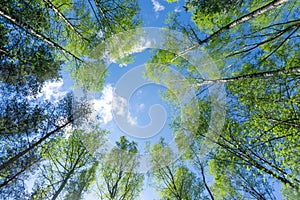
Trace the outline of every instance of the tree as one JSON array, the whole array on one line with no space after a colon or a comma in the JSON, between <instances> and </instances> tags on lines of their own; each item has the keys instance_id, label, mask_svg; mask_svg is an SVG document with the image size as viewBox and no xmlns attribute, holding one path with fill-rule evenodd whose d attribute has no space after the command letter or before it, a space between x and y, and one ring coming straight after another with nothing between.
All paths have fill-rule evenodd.
<instances>
[{"instance_id":1,"label":"tree","mask_svg":"<svg viewBox=\"0 0 300 200\"><path fill-rule=\"evenodd\" d=\"M1 2L0 17L0 65L1 97L0 134L2 147L1 151L0 174L0 192L7 198L18 199L28 197L24 182L42 161L40 152L48 148L49 142L62 136L66 127L72 127L81 122L89 111L89 105L83 103L77 110L75 104L69 96L55 105L36 98L45 82L60 79L59 71L64 62L64 67L69 66L73 70L83 63L83 57L87 56L91 48L104 38L99 27L101 26L103 32L108 29L102 24L97 24L97 16L93 17L90 13L94 8L96 2L72 1L61 1L37 0L31 1L15 0L5 0ZM127 15L128 10L127 5L131 4L130 9L136 9L137 2L122 2L118 5L111 1L102 5L106 16L119 24L107 32L107 36L121 30L120 25L126 22L122 30L133 27L139 21L135 19L136 10ZM77 185L73 182L73 187L80 187L85 190L84 182ZM92 170L88 170L82 174L92 174ZM112 5L116 6L109 11ZM73 197L70 189L69 195Z\"/></svg>"},{"instance_id":2,"label":"tree","mask_svg":"<svg viewBox=\"0 0 300 200\"><path fill-rule=\"evenodd\" d=\"M78 200L82 199L85 193L87 193L87 192L95 180L97 167L98 167L98 163L96 162L95 161L94 165L87 170L82 171L77 179L71 179L69 185L66 190L67 192L67 193L64 198L68 200Z\"/></svg>"},{"instance_id":3,"label":"tree","mask_svg":"<svg viewBox=\"0 0 300 200\"><path fill-rule=\"evenodd\" d=\"M1 147L1 167L0 172L1 176L0 183L1 192L4 187L11 186L11 182L18 181L19 177L23 172L27 171L40 160L40 156L34 152L30 152L22 158L16 159L14 163L10 162L5 163L9 158L13 157L16 153L23 149L27 148L30 143L35 135L38 131L38 128L43 122L47 116L44 109L47 108L47 105L33 106L26 101L20 97L13 97L9 98L5 97L2 97L1 107L0 127L1 127L0 131Z\"/></svg>"},{"instance_id":4,"label":"tree","mask_svg":"<svg viewBox=\"0 0 300 200\"><path fill-rule=\"evenodd\" d=\"M66 107L67 113L62 113L65 114L69 114L71 115L63 116L56 116L54 117L58 124L54 124L54 128L52 122L53 121L48 121L48 126L46 130L43 131L48 131L48 129L53 128L53 130L45 133L37 141L33 142L25 149L1 164L0 168L4 168L8 166L14 162L18 159L43 143L56 134L57 134L69 125L70 125L75 122L76 119L78 119L83 116L88 114L88 109L83 107L86 105L84 105L79 109L70 113L70 109L71 109L66 101L70 101L70 96L68 97L61 102L64 103ZM62 122L58 121L59 117L61 118L66 117L66 119L62 120Z\"/></svg>"},{"instance_id":5,"label":"tree","mask_svg":"<svg viewBox=\"0 0 300 200\"><path fill-rule=\"evenodd\" d=\"M99 175L97 181L97 192L99 199L120 200L131 200L136 199L140 192L142 187L143 179L143 175L135 171L139 164L137 158L137 148L135 142L129 142L124 136L120 136L120 141L116 142L116 147L104 155L103 161L99 170Z\"/></svg>"},{"instance_id":6,"label":"tree","mask_svg":"<svg viewBox=\"0 0 300 200\"><path fill-rule=\"evenodd\" d=\"M204 185L196 176L192 171L179 160L175 160L176 155L172 151L162 140L160 143L154 144L150 151L151 157L151 162L153 167L150 173L155 181L156 188L159 192L162 199L190 200L203 199L210 199L203 193L204 189Z\"/></svg>"},{"instance_id":7,"label":"tree","mask_svg":"<svg viewBox=\"0 0 300 200\"><path fill-rule=\"evenodd\" d=\"M181 81L192 86L199 85L198 91L200 118L191 120L189 128L198 123L198 128L192 128L191 134L193 139L197 138L199 152L195 152L194 156L201 153L203 146L212 146L210 153L218 158L218 149L223 149L226 153L222 154L222 159L232 155L236 158L223 165L217 163L214 172L215 178L220 178L220 182L212 192L218 195L220 190L227 191L227 195L233 195L226 198L241 197L248 198L252 197L264 199L274 198L271 193L272 187L263 182L263 176L266 180L275 179L287 188L297 195L299 188L299 170L296 163L299 153L296 146L299 141L299 111L297 88L299 80L299 58L298 52L294 51L295 45L298 41L297 35L298 27L298 15L294 7L296 2L273 1L263 6L256 1L251 1L246 3L242 11L247 13L236 16L234 7L225 14L217 10L211 10L209 15L194 12L193 20L198 21L197 27L185 27L181 25L171 24L172 28L183 31L195 43L182 50L173 48L178 41L173 42L169 37L165 42L170 52L160 50L153 56L148 69L149 75L158 80L165 75L168 67L172 64L184 73L190 75ZM226 87L226 119L224 128L215 130L213 135L207 134L210 129L209 123L214 125L218 121L210 122L212 110L210 108L211 100L202 96L208 95L208 88L223 82ZM197 73L197 66L193 66L183 59L190 61L189 53L195 56L192 51L199 47L203 47L210 56L212 61L224 60L220 62L215 62L220 72L219 76L207 78L204 74ZM226 167L231 165L236 166L236 159L241 163L237 168L242 170L226 174ZM175 121L175 127L183 133L186 128L186 124L181 125ZM227 185L225 180L236 180L230 189L222 188ZM207 21L197 19L198 15L206 17ZM279 11L273 8L275 4L282 7ZM247 168L251 169L253 176L247 172ZM286 12L293 14L283 18ZM270 13L277 12L276 18ZM196 2L193 6L199 6ZM246 188L247 184L251 188ZM208 69L208 73L212 72Z\"/></svg>"},{"instance_id":8,"label":"tree","mask_svg":"<svg viewBox=\"0 0 300 200\"><path fill-rule=\"evenodd\" d=\"M219 1L211 0L207 1L201 0L188 0L185 5L184 8L189 11L194 13L194 15L200 14L200 13L210 14L226 12L228 12L234 9L238 9L243 5L244 1L245 0L235 0L225 1L223 0Z\"/></svg>"},{"instance_id":9,"label":"tree","mask_svg":"<svg viewBox=\"0 0 300 200\"><path fill-rule=\"evenodd\" d=\"M81 140L81 134L91 134L75 128L70 134L69 138L60 138L49 143L45 149L42 149L42 153L44 161L41 166L39 174L36 180L32 195L31 195L33 199L46 199L50 198L54 200L61 197L77 199L81 199L85 192L89 187L94 179L96 170L98 163L93 157L93 156L84 145ZM103 135L103 131L96 126L91 133L95 132L95 134L100 140Z\"/></svg>"},{"instance_id":10,"label":"tree","mask_svg":"<svg viewBox=\"0 0 300 200\"><path fill-rule=\"evenodd\" d=\"M138 10L138 1L134 0L129 0L125 1L117 0L108 1L102 0L94 0L94 2L96 9L92 9L94 14L97 19L98 24L101 29L103 35L108 38L114 35L112 34L117 34L121 32L128 31L137 27L142 21L137 18Z\"/></svg>"},{"instance_id":11,"label":"tree","mask_svg":"<svg viewBox=\"0 0 300 200\"><path fill-rule=\"evenodd\" d=\"M219 149L212 159L209 161L210 171L214 177L214 185L212 186L216 199L262 199L277 199L274 191L274 187L271 181L275 181L271 177L263 173L261 173L255 168L254 168L248 163L226 151Z\"/></svg>"},{"instance_id":12,"label":"tree","mask_svg":"<svg viewBox=\"0 0 300 200\"><path fill-rule=\"evenodd\" d=\"M78 26L80 26L80 24L75 24L77 25L72 24L72 23L65 15L65 14L60 11L59 8L50 1L48 0L42 0L43 3L52 10L59 19L65 23L66 28L72 30L74 33L75 34L83 40L87 40L85 41L89 42L91 41L84 36L83 35L79 29L78 31ZM63 10L67 9L67 5L66 7L65 5ZM79 23L82 23L83 20L80 20ZM71 5L74 6L74 5L75 4ZM81 28L83 28L82 25ZM58 3L57 1L56 3ZM61 6L60 7L61 9Z\"/></svg>"},{"instance_id":13,"label":"tree","mask_svg":"<svg viewBox=\"0 0 300 200\"><path fill-rule=\"evenodd\" d=\"M59 72L62 61L56 59L54 49L50 45L41 43L26 34L23 30L13 26L1 17L0 22L1 41L0 47L1 51L0 56L1 60L0 75L0 79L3 83L15 85L17 90L22 91L21 87L27 86L27 95L36 94L41 88L43 83L48 80L55 80L60 78Z\"/></svg>"},{"instance_id":14,"label":"tree","mask_svg":"<svg viewBox=\"0 0 300 200\"><path fill-rule=\"evenodd\" d=\"M218 37L224 32L234 28L237 26L242 24L252 19L255 19L255 17L259 16L277 7L278 7L287 2L287 0L275 0L259 8L258 8L251 12L238 18L238 19L232 21L232 16L228 13L226 17L219 15L220 18L217 24L220 26L220 24L224 24L225 25L220 28L218 28L215 32L211 32L214 27L212 25L216 23L215 19L211 20L212 17L210 15L206 16L203 17L207 20L205 20L204 21L202 17L198 17L204 14L202 11L196 13L194 17L195 21L197 25L201 30L201 31L209 29L209 33L211 33L211 34L206 37L206 38L202 40L197 37L197 43L181 52L174 58L171 60L173 60L182 55L200 46L212 41L213 40ZM274 34L277 38L276 33ZM212 3L211 5L216 5Z\"/></svg>"},{"instance_id":15,"label":"tree","mask_svg":"<svg viewBox=\"0 0 300 200\"><path fill-rule=\"evenodd\" d=\"M147 65L147 75L155 81L162 81L170 89L163 97L180 110L171 125L180 156L175 154L163 141L153 146L150 152L153 168L150 174L157 185L162 199L275 199L273 181L282 185L282 196L287 199L299 199L299 153L300 131L299 60L299 1L293 0L248 1L240 0L187 0L184 7L192 16L191 21L184 24L176 14L168 20L169 28L183 33L173 35L167 30L163 36L164 50L155 50L154 55ZM137 0L63 0L2 0L0 11L0 150L0 197L7 199L58 199L82 199L87 192L97 186L99 199L135 199L142 189L143 176L136 171L138 165L137 144L121 137L115 148L109 150L99 163L95 159L100 144L94 138L100 138L106 131L93 131L89 133L79 127L90 112L91 106L83 100L79 105L69 96L57 103L48 102L35 97L46 82L60 78L59 71L64 65L77 83L89 91L101 91L106 73L106 62L132 62L131 52L144 43L137 37L143 37L140 30L128 31L140 25ZM25 182L35 175L37 179L31 195L27 192ZM209 172L213 175L214 182L210 185ZM73 131L67 132L67 127Z\"/></svg>"},{"instance_id":16,"label":"tree","mask_svg":"<svg viewBox=\"0 0 300 200\"><path fill-rule=\"evenodd\" d=\"M102 40L110 37L114 34L131 29L137 26L141 22L137 18L137 1L133 0L127 1L90 1L86 2L82 1L69 1L61 3L60 1L36 0L29 3L21 1L14 1L12 2L7 0L3 3L3 7L0 12L0 16L8 23L14 26L14 28L21 29L34 38L54 48L58 52L57 55L62 58L61 53L75 61L74 64L81 64L84 62L83 57L88 55L90 49L94 47ZM35 13L35 16L31 16L31 13ZM89 13L93 13L94 17Z\"/></svg>"},{"instance_id":17,"label":"tree","mask_svg":"<svg viewBox=\"0 0 300 200\"><path fill-rule=\"evenodd\" d=\"M1 193L8 198L19 198L19 195L26 197L26 190L24 187L24 182L30 175L33 171L37 170L37 164L40 164L41 160L41 154L38 152L48 148L48 142L58 137L63 135L65 128L78 124L80 117L84 117L88 112L88 108L83 106L83 104L76 109L75 100L72 104L72 96L68 96L55 105L48 103L48 105L40 102L39 106L33 105L20 101L20 95L7 100L12 103L7 106L4 101L3 118L0 120L7 120L14 119L10 126L1 127L1 143L3 143L3 147L1 149L1 156L0 171L1 175L0 190ZM15 183L19 187L12 187ZM12 101L16 97L16 102Z\"/></svg>"},{"instance_id":18,"label":"tree","mask_svg":"<svg viewBox=\"0 0 300 200\"><path fill-rule=\"evenodd\" d=\"M245 83L247 86L247 92L243 89L239 91L238 101L242 103L238 108L243 111L244 118L241 124L241 128L247 135L247 139L243 141L242 149L249 151L249 155L254 157L257 162L260 162L272 169L273 176L285 184L291 184L294 188L298 187L299 181L297 177L299 170L296 165L297 161L297 150L296 145L299 141L298 114L296 110L299 106L296 99L300 97L295 93L299 80L296 76L281 76L258 82L261 89L259 93L255 92L257 89L258 80L253 80ZM234 132L242 132L238 129L234 128ZM233 122L232 127L237 126ZM233 140L235 144L239 140ZM233 88L230 90L235 93ZM276 175L280 173L280 177ZM256 84L255 89L253 84Z\"/></svg>"},{"instance_id":19,"label":"tree","mask_svg":"<svg viewBox=\"0 0 300 200\"><path fill-rule=\"evenodd\" d=\"M16 26L21 29L23 29L29 34L30 34L37 39L39 39L46 43L47 44L61 51L66 54L70 55L72 57L76 60L82 62L82 60L77 56L73 53L67 49L66 49L58 43L42 33L37 30L29 24L23 21L21 21L13 16L10 16L10 14L3 10L0 10L0 15L8 21L15 26Z\"/></svg>"}]
</instances>

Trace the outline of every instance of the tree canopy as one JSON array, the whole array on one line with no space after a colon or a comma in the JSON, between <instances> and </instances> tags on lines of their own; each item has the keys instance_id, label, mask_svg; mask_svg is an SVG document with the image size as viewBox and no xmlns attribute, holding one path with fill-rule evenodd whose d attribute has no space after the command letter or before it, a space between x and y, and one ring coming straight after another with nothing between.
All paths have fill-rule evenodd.
<instances>
[{"instance_id":1,"label":"tree canopy","mask_svg":"<svg viewBox=\"0 0 300 200\"><path fill-rule=\"evenodd\" d=\"M141 27L149 23L142 17L141 6L149 6L147 1L130 0L0 0L0 195L0 199L65 199L74 200L87 199L130 200L146 198L144 193L151 187L157 192L148 199L160 198L164 200L233 199L247 199L272 200L281 199L292 200L300 198L300 57L299 49L300 38L300 1L296 0L190 0L180 1L176 0L152 1L156 16L151 16L155 22L162 10L167 17L159 37L160 46L145 36ZM122 96L117 96L111 82L106 82L108 74L113 81L132 68L131 64L142 60L136 55L148 47L153 44L146 63L144 78L155 83L163 83L167 90L160 93L164 102L176 110L176 114L168 125L172 142L161 139L148 145L148 151L144 152L141 146L146 140L134 137L115 126L107 125L101 118L101 109L108 110L108 118L113 118L113 109L119 116L130 110ZM120 64L121 70L110 74L107 65L113 63ZM119 98L116 104L112 99L96 99L100 93L111 98ZM145 173L139 172L139 167L146 164L151 169ZM128 114L127 121L135 125L139 122ZM57 86L68 87L67 92L52 89ZM144 157L149 157L149 163L141 163ZM83 96L78 95L75 88L80 88ZM103 89L108 86L113 88L109 93ZM135 106L142 110L145 104ZM154 96L148 95L148 100Z\"/></svg>"}]
</instances>

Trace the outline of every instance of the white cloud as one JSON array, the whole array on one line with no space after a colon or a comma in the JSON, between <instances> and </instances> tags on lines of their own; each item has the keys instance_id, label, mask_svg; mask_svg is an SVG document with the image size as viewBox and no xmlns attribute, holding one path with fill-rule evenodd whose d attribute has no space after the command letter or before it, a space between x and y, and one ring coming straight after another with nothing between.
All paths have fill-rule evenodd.
<instances>
[{"instance_id":1,"label":"white cloud","mask_svg":"<svg viewBox=\"0 0 300 200\"><path fill-rule=\"evenodd\" d=\"M62 88L62 87L64 83L62 79L57 80L59 81L49 81L44 84L42 88L40 93L38 93L35 97L37 98L41 98L41 97L46 100L50 100L54 102L56 102L62 98L67 94L67 91L63 91ZM28 96L28 99L33 99L34 97L35 96Z\"/></svg>"},{"instance_id":2,"label":"white cloud","mask_svg":"<svg viewBox=\"0 0 300 200\"><path fill-rule=\"evenodd\" d=\"M155 12L156 12L162 11L166 8L157 1L159 0L151 0L153 5L153 8Z\"/></svg>"},{"instance_id":3,"label":"white cloud","mask_svg":"<svg viewBox=\"0 0 300 200\"><path fill-rule=\"evenodd\" d=\"M94 104L94 108L97 115L101 117L103 123L106 124L113 120L113 112L117 115L123 117L125 117L128 123L132 125L136 125L137 123L137 118L133 118L130 113L128 109L128 101L124 98L114 93L114 88L110 85L105 85L103 91L102 90L102 95L100 99L95 99L91 102Z\"/></svg>"},{"instance_id":4,"label":"white cloud","mask_svg":"<svg viewBox=\"0 0 300 200\"><path fill-rule=\"evenodd\" d=\"M124 98L115 94L114 94L112 106L114 113L122 117L125 117L128 123L132 125L136 125L137 123L137 118L133 118L130 113L128 109L128 101Z\"/></svg>"},{"instance_id":5,"label":"white cloud","mask_svg":"<svg viewBox=\"0 0 300 200\"><path fill-rule=\"evenodd\" d=\"M100 115L102 119L104 124L106 124L112 120L113 119L112 114L112 105L113 93L113 89L111 85L107 85L103 88L102 93L102 95L100 99L95 99L91 102L94 104L94 108L96 112L96 113Z\"/></svg>"},{"instance_id":6,"label":"white cloud","mask_svg":"<svg viewBox=\"0 0 300 200\"><path fill-rule=\"evenodd\" d=\"M131 48L125 50L121 47L119 52L115 52L111 53L112 52L106 52L106 54L104 56L104 60L107 60L108 63L117 63L119 64L119 67L124 67L128 65L125 63L118 63L119 58L124 58L131 55L135 53L143 52L145 50L149 48L154 45L150 42L152 41L144 37L136 35L138 36L136 41L132 44ZM116 43L115 45L117 45Z\"/></svg>"},{"instance_id":7,"label":"white cloud","mask_svg":"<svg viewBox=\"0 0 300 200\"><path fill-rule=\"evenodd\" d=\"M121 63L120 62L119 67L123 68L121 67L126 67L128 65L125 63Z\"/></svg>"},{"instance_id":8,"label":"white cloud","mask_svg":"<svg viewBox=\"0 0 300 200\"><path fill-rule=\"evenodd\" d=\"M49 99L54 98L56 100L64 96L67 92L60 91L63 85L63 80L59 80L61 81L53 82L49 82L45 84L42 90L42 92L45 96L46 101L47 100L51 100Z\"/></svg>"}]
</instances>

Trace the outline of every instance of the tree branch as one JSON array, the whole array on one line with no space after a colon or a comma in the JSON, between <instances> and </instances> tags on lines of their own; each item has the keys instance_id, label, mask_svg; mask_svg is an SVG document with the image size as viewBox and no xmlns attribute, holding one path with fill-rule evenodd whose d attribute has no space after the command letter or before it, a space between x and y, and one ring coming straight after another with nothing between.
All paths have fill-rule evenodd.
<instances>
[{"instance_id":1,"label":"tree branch","mask_svg":"<svg viewBox=\"0 0 300 200\"><path fill-rule=\"evenodd\" d=\"M57 8L48 0L41 0L49 7L50 7L57 16L72 30L80 37L88 42L91 42L81 34L77 29L58 9L59 8Z\"/></svg>"},{"instance_id":2,"label":"tree branch","mask_svg":"<svg viewBox=\"0 0 300 200\"><path fill-rule=\"evenodd\" d=\"M9 21L13 24L19 27L35 37L40 39L50 45L56 48L65 53L70 55L76 60L81 61L79 62L84 62L84 61L74 54L57 43L46 36L38 32L32 28L29 24L23 23L20 21L8 15L5 11L1 10L0 11L0 15Z\"/></svg>"},{"instance_id":3,"label":"tree branch","mask_svg":"<svg viewBox=\"0 0 300 200\"><path fill-rule=\"evenodd\" d=\"M196 44L188 48L181 52L175 57L170 61L172 62L178 58L178 57L182 56L192 50L200 46L201 45L206 43L210 41L221 34L222 33L238 25L250 20L271 10L278 7L287 2L289 1L287 0L275 0L271 2L243 16L233 21L207 37L206 39L202 40L201 40Z\"/></svg>"},{"instance_id":4,"label":"tree branch","mask_svg":"<svg viewBox=\"0 0 300 200\"><path fill-rule=\"evenodd\" d=\"M224 83L242 80L256 78L265 78L272 77L276 75L285 75L295 73L300 73L300 66L298 66L288 69L281 69L264 72L260 72L249 74L242 75L234 77L219 79L205 80L207 79L201 78L197 78L199 82L194 85L199 86L201 86L205 84L220 83Z\"/></svg>"}]
</instances>

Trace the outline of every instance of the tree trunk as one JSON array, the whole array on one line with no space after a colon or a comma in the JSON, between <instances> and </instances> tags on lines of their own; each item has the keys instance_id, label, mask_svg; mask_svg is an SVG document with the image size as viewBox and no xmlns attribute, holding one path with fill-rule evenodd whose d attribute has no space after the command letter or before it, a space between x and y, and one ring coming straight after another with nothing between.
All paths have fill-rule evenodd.
<instances>
[{"instance_id":1,"label":"tree trunk","mask_svg":"<svg viewBox=\"0 0 300 200\"><path fill-rule=\"evenodd\" d=\"M225 144L215 141L216 143L217 144L233 154L238 157L247 162L252 166L256 168L277 179L284 184L288 184L289 185L293 188L297 189L298 188L297 184L294 183L290 180L286 178L286 175L282 174L280 170L279 173L276 169L276 172L274 169L274 171L265 167L265 166L258 161L252 157L251 152L247 152L243 149L240 148L236 149L230 147L231 143L228 145L229 144ZM228 142L228 140L227 140L222 137L224 140Z\"/></svg>"},{"instance_id":2,"label":"tree trunk","mask_svg":"<svg viewBox=\"0 0 300 200\"><path fill-rule=\"evenodd\" d=\"M49 138L49 137L53 135L64 128L65 127L73 122L76 119L72 119L63 125L58 127L54 130L48 133L33 144L28 148L19 153L5 162L0 165L0 170L5 168L12 164L14 162L21 157L29 152Z\"/></svg>"},{"instance_id":3,"label":"tree trunk","mask_svg":"<svg viewBox=\"0 0 300 200\"><path fill-rule=\"evenodd\" d=\"M59 188L55 193L52 198L52 200L58 199L57 198L67 183L71 176L74 172L75 170L75 166L74 166L71 171L69 171L61 184Z\"/></svg>"},{"instance_id":4,"label":"tree trunk","mask_svg":"<svg viewBox=\"0 0 300 200\"><path fill-rule=\"evenodd\" d=\"M83 60L78 57L74 54L63 47L59 45L59 44L52 40L48 37L34 30L29 24L25 24L10 16L2 10L0 10L0 15L9 21L13 24L23 29L28 33L40 39L50 45L65 53L70 55L76 60L83 62Z\"/></svg>"},{"instance_id":5,"label":"tree trunk","mask_svg":"<svg viewBox=\"0 0 300 200\"><path fill-rule=\"evenodd\" d=\"M101 15L105 21L105 25L109 27L110 30L112 30L112 28L110 24L109 20L105 14L101 6L97 0L94 1L97 8L101 14ZM100 24L101 26L101 23Z\"/></svg>"},{"instance_id":6,"label":"tree trunk","mask_svg":"<svg viewBox=\"0 0 300 200\"><path fill-rule=\"evenodd\" d=\"M33 162L29 164L18 172L11 177L7 179L2 183L0 184L0 188L4 187L5 186L20 175L27 170L36 163L40 161L41 160L39 157L38 159L33 161Z\"/></svg>"},{"instance_id":7,"label":"tree trunk","mask_svg":"<svg viewBox=\"0 0 300 200\"><path fill-rule=\"evenodd\" d=\"M202 40L201 40L196 44L179 53L176 57L171 60L173 61L177 58L198 47L201 45L206 43L210 41L221 34L222 33L236 26L252 19L258 16L267 12L268 11L278 7L287 2L289 1L287 0L274 0L266 5L259 8L237 19L223 27L218 30L212 34L207 37L206 39Z\"/></svg>"},{"instance_id":8,"label":"tree trunk","mask_svg":"<svg viewBox=\"0 0 300 200\"><path fill-rule=\"evenodd\" d=\"M264 72L260 72L251 74L247 74L234 77L220 79L208 80L201 78L196 79L199 81L199 82L194 85L198 86L201 86L205 84L221 83L225 83L230 82L242 80L256 78L265 78L272 77L276 75L284 75L294 73L300 73L300 66L299 66L288 69L282 69Z\"/></svg>"}]
</instances>

